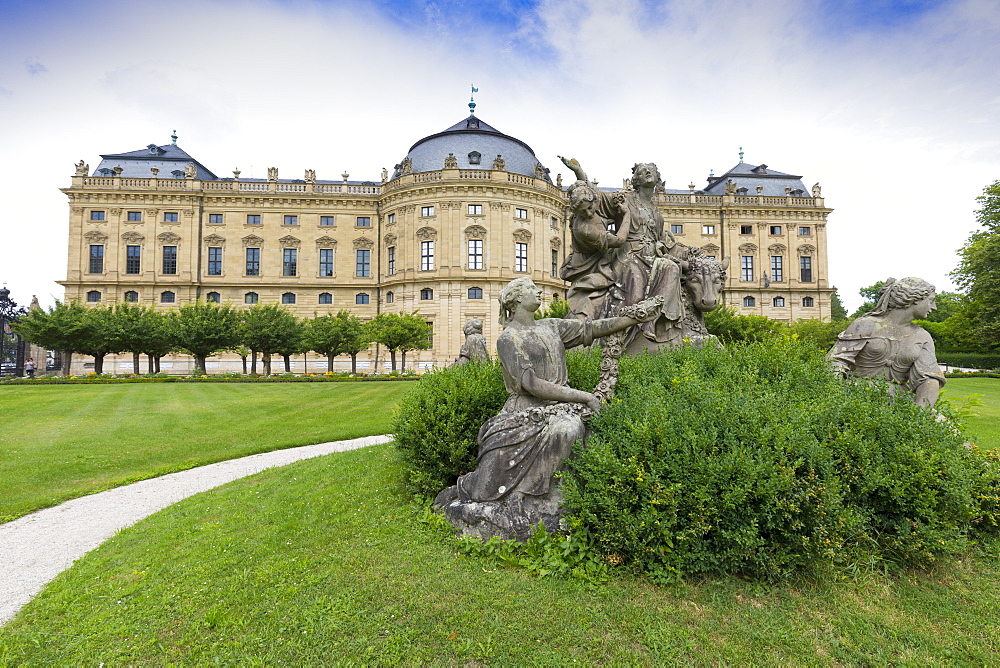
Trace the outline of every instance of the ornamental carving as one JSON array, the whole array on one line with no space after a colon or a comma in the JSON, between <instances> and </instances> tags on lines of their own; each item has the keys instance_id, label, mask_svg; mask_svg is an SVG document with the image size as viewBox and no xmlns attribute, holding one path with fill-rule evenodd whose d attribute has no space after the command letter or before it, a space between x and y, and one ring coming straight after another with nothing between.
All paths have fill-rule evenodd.
<instances>
[{"instance_id":1,"label":"ornamental carving","mask_svg":"<svg viewBox=\"0 0 1000 668\"><path fill-rule=\"evenodd\" d=\"M142 234L137 232L131 231L125 233L121 235L122 240L128 243L134 244L143 242L145 238Z\"/></svg>"},{"instance_id":2,"label":"ornamental carving","mask_svg":"<svg viewBox=\"0 0 1000 668\"><path fill-rule=\"evenodd\" d=\"M739 246L740 252L744 254L755 254L759 248L754 244L750 243L746 243Z\"/></svg>"},{"instance_id":3,"label":"ornamental carving","mask_svg":"<svg viewBox=\"0 0 1000 668\"><path fill-rule=\"evenodd\" d=\"M548 171L541 163L537 163L534 167L534 177L542 179L546 179Z\"/></svg>"},{"instance_id":4,"label":"ornamental carving","mask_svg":"<svg viewBox=\"0 0 1000 668\"><path fill-rule=\"evenodd\" d=\"M194 210L188 209L190 210L184 210L182 213L185 218L192 218L194 215Z\"/></svg>"},{"instance_id":5,"label":"ornamental carving","mask_svg":"<svg viewBox=\"0 0 1000 668\"><path fill-rule=\"evenodd\" d=\"M815 246L809 244L799 245L798 250L799 255L806 256L810 256L815 254L816 250Z\"/></svg>"},{"instance_id":6,"label":"ornamental carving","mask_svg":"<svg viewBox=\"0 0 1000 668\"><path fill-rule=\"evenodd\" d=\"M78 215L82 214L84 210L83 207L71 207L71 212L76 215Z\"/></svg>"},{"instance_id":7,"label":"ornamental carving","mask_svg":"<svg viewBox=\"0 0 1000 668\"><path fill-rule=\"evenodd\" d=\"M317 247L322 248L331 248L337 245L337 241L333 238L325 235L315 240Z\"/></svg>"},{"instance_id":8,"label":"ornamental carving","mask_svg":"<svg viewBox=\"0 0 1000 668\"><path fill-rule=\"evenodd\" d=\"M456 156L451 152L445 157L444 164L444 169L458 169L458 162Z\"/></svg>"},{"instance_id":9,"label":"ornamental carving","mask_svg":"<svg viewBox=\"0 0 1000 668\"><path fill-rule=\"evenodd\" d=\"M225 242L225 238L220 236L216 234L212 234L204 238L204 243L210 245L223 245Z\"/></svg>"},{"instance_id":10,"label":"ornamental carving","mask_svg":"<svg viewBox=\"0 0 1000 668\"><path fill-rule=\"evenodd\" d=\"M84 236L88 241L102 243L106 241L108 237L105 234L95 230L87 232Z\"/></svg>"},{"instance_id":11,"label":"ornamental carving","mask_svg":"<svg viewBox=\"0 0 1000 668\"><path fill-rule=\"evenodd\" d=\"M184 169L184 177L187 179L192 179L196 178L197 174L197 168L193 162L189 162Z\"/></svg>"},{"instance_id":12,"label":"ornamental carving","mask_svg":"<svg viewBox=\"0 0 1000 668\"><path fill-rule=\"evenodd\" d=\"M258 236L254 235L249 235L242 238L242 243L244 247L259 247L264 243L264 239Z\"/></svg>"},{"instance_id":13,"label":"ornamental carving","mask_svg":"<svg viewBox=\"0 0 1000 668\"><path fill-rule=\"evenodd\" d=\"M356 249L372 249L374 246L374 242L370 238L364 237L358 237L353 242L353 247Z\"/></svg>"},{"instance_id":14,"label":"ornamental carving","mask_svg":"<svg viewBox=\"0 0 1000 668\"><path fill-rule=\"evenodd\" d=\"M80 160L79 162L75 164L75 176L88 176L89 172L89 165L84 162L84 160Z\"/></svg>"},{"instance_id":15,"label":"ornamental carving","mask_svg":"<svg viewBox=\"0 0 1000 668\"><path fill-rule=\"evenodd\" d=\"M523 228L514 231L513 234L515 241L523 243L528 243L531 239L531 232Z\"/></svg>"},{"instance_id":16,"label":"ornamental carving","mask_svg":"<svg viewBox=\"0 0 1000 668\"><path fill-rule=\"evenodd\" d=\"M287 235L279 239L279 244L284 248L299 248L301 243L299 239L291 235Z\"/></svg>"},{"instance_id":17,"label":"ornamental carving","mask_svg":"<svg viewBox=\"0 0 1000 668\"><path fill-rule=\"evenodd\" d=\"M506 171L506 167L505 160L503 159L501 154L498 154L494 160L493 165L493 170L502 171Z\"/></svg>"},{"instance_id":18,"label":"ornamental carving","mask_svg":"<svg viewBox=\"0 0 1000 668\"><path fill-rule=\"evenodd\" d=\"M558 237L550 237L550 245L553 250L559 250L562 244L562 240Z\"/></svg>"},{"instance_id":19,"label":"ornamental carving","mask_svg":"<svg viewBox=\"0 0 1000 668\"><path fill-rule=\"evenodd\" d=\"M315 170L309 169L305 169L304 180L307 183L312 184L316 182L316 174Z\"/></svg>"},{"instance_id":20,"label":"ornamental carving","mask_svg":"<svg viewBox=\"0 0 1000 668\"><path fill-rule=\"evenodd\" d=\"M464 232L467 239L485 239L487 234L487 229L480 225L471 225L466 227Z\"/></svg>"},{"instance_id":21,"label":"ornamental carving","mask_svg":"<svg viewBox=\"0 0 1000 668\"><path fill-rule=\"evenodd\" d=\"M278 167L268 167L267 170L267 177L269 182L278 182Z\"/></svg>"},{"instance_id":22,"label":"ornamental carving","mask_svg":"<svg viewBox=\"0 0 1000 668\"><path fill-rule=\"evenodd\" d=\"M423 241L429 241L436 240L437 236L437 232L435 229L428 227L423 227L418 229L416 233L417 238Z\"/></svg>"},{"instance_id":23,"label":"ornamental carving","mask_svg":"<svg viewBox=\"0 0 1000 668\"><path fill-rule=\"evenodd\" d=\"M510 204L496 201L491 201L490 204L491 208L495 210L499 210L507 213L510 209Z\"/></svg>"},{"instance_id":24,"label":"ornamental carving","mask_svg":"<svg viewBox=\"0 0 1000 668\"><path fill-rule=\"evenodd\" d=\"M717 254L721 247L711 243L701 248L704 252L710 255L714 255Z\"/></svg>"},{"instance_id":25,"label":"ornamental carving","mask_svg":"<svg viewBox=\"0 0 1000 668\"><path fill-rule=\"evenodd\" d=\"M407 156L397 167L401 176L406 175L412 174L412 159Z\"/></svg>"},{"instance_id":26,"label":"ornamental carving","mask_svg":"<svg viewBox=\"0 0 1000 668\"><path fill-rule=\"evenodd\" d=\"M391 246L395 245L398 237L394 234L387 234L384 238L385 246Z\"/></svg>"},{"instance_id":27,"label":"ornamental carving","mask_svg":"<svg viewBox=\"0 0 1000 668\"><path fill-rule=\"evenodd\" d=\"M151 209L147 209L146 212L147 215L155 219L159 212L159 209L153 208Z\"/></svg>"},{"instance_id":28,"label":"ornamental carving","mask_svg":"<svg viewBox=\"0 0 1000 668\"><path fill-rule=\"evenodd\" d=\"M116 208L113 208L109 209L109 214L113 216L115 216L120 215L121 211L121 208L114 207Z\"/></svg>"},{"instance_id":29,"label":"ornamental carving","mask_svg":"<svg viewBox=\"0 0 1000 668\"><path fill-rule=\"evenodd\" d=\"M782 244L773 244L768 247L769 252L773 255L780 255L786 253L787 247Z\"/></svg>"},{"instance_id":30,"label":"ornamental carving","mask_svg":"<svg viewBox=\"0 0 1000 668\"><path fill-rule=\"evenodd\" d=\"M157 236L158 242L165 245L176 245L180 241L181 237L171 232L163 232Z\"/></svg>"}]
</instances>

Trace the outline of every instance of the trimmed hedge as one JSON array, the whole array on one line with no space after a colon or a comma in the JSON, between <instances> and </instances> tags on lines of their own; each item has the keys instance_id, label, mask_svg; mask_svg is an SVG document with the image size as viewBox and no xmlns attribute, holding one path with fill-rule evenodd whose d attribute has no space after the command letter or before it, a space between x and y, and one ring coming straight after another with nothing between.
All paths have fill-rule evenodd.
<instances>
[{"instance_id":1,"label":"trimmed hedge","mask_svg":"<svg viewBox=\"0 0 1000 668\"><path fill-rule=\"evenodd\" d=\"M286 377L276 376L242 377L201 377L197 376L187 377L167 377L80 378L76 377L42 378L37 379L15 378L0 380L0 386L11 385L57 385L147 383L288 383L317 382L323 383L338 382L386 382L419 380L417 376L381 376L347 377L302 376Z\"/></svg>"},{"instance_id":2,"label":"trimmed hedge","mask_svg":"<svg viewBox=\"0 0 1000 668\"><path fill-rule=\"evenodd\" d=\"M958 367L991 370L1000 370L1000 354L976 353L954 352L942 352L938 351L936 354L938 363Z\"/></svg>"}]
</instances>

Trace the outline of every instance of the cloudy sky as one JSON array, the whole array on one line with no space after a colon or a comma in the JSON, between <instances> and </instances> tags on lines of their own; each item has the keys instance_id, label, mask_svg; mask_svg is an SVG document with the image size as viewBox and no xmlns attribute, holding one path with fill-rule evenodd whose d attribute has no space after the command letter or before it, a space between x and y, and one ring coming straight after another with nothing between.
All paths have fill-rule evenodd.
<instances>
[{"instance_id":1,"label":"cloudy sky","mask_svg":"<svg viewBox=\"0 0 1000 668\"><path fill-rule=\"evenodd\" d=\"M859 304L858 288L889 276L918 275L948 290L957 250L975 227L975 197L1000 176L1000 5L994 0L325 0L20 1L0 0L0 278L23 305L36 293L44 305L61 296L66 261L67 203L59 188L69 186L74 163L82 158L95 169L101 154L137 150L151 143L166 144L176 128L180 146L222 177L238 167L245 176L263 177L270 165L292 178L312 167L320 179L378 179L382 167L392 168L416 140L466 117L470 83L479 86L477 116L528 143L553 174L562 170L556 155L573 155L604 185L619 184L635 161L656 161L669 187L703 186L710 169L719 174L736 164L741 146L748 161L802 176L807 186L819 181L832 213L829 223L831 278L851 310Z\"/></svg>"}]
</instances>

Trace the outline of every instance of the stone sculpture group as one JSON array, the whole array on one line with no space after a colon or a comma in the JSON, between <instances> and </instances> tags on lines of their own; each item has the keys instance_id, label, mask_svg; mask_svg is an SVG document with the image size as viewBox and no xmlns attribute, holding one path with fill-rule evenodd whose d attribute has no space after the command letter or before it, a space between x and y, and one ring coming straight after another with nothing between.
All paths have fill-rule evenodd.
<instances>
[{"instance_id":1,"label":"stone sculpture group","mask_svg":"<svg viewBox=\"0 0 1000 668\"><path fill-rule=\"evenodd\" d=\"M704 326L704 313L717 307L728 264L675 241L652 199L661 179L654 163L637 163L624 190L610 194L597 189L576 160L561 158L578 179L567 189L572 215L572 250L559 275L572 284L566 295L570 311L565 318L534 319L542 293L528 277L512 280L500 293L502 332L496 344L508 399L500 413L483 424L478 435L479 451L476 469L459 477L456 484L442 491L434 503L458 530L468 535L526 540L540 523L551 533L560 529L562 496L554 477L577 441L586 440L588 420L614 392L619 357L689 343L699 345L714 339ZM918 404L932 407L945 380L938 367L931 335L911 321L925 317L934 307L934 287L919 278L888 279L875 309L850 324L827 356L834 368L845 376L878 377L908 391ZM601 377L594 394L568 387L566 349L590 345L601 338L603 359ZM489 358L480 320L472 319L465 326L466 339L456 364Z\"/></svg>"}]
</instances>

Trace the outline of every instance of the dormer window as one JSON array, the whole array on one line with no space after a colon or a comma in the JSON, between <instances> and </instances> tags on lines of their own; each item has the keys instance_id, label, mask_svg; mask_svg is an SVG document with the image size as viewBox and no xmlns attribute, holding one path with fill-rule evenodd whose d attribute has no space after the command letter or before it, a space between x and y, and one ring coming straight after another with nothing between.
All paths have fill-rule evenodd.
<instances>
[{"instance_id":1,"label":"dormer window","mask_svg":"<svg viewBox=\"0 0 1000 668\"><path fill-rule=\"evenodd\" d=\"M749 190L745 187L741 187L736 190L737 194L742 195L747 195L748 191Z\"/></svg>"},{"instance_id":2,"label":"dormer window","mask_svg":"<svg viewBox=\"0 0 1000 668\"><path fill-rule=\"evenodd\" d=\"M791 195L798 197L800 197L804 195L804 191L801 189L796 189L791 191Z\"/></svg>"},{"instance_id":3,"label":"dormer window","mask_svg":"<svg viewBox=\"0 0 1000 668\"><path fill-rule=\"evenodd\" d=\"M755 173L766 175L768 166L765 164L761 164L756 167L754 167L751 171Z\"/></svg>"},{"instance_id":4,"label":"dormer window","mask_svg":"<svg viewBox=\"0 0 1000 668\"><path fill-rule=\"evenodd\" d=\"M172 170L171 174L173 178L180 179L184 178L184 172L181 170Z\"/></svg>"},{"instance_id":5,"label":"dormer window","mask_svg":"<svg viewBox=\"0 0 1000 668\"><path fill-rule=\"evenodd\" d=\"M480 123L478 118L469 118L467 121L467 129L480 129Z\"/></svg>"},{"instance_id":6,"label":"dormer window","mask_svg":"<svg viewBox=\"0 0 1000 668\"><path fill-rule=\"evenodd\" d=\"M103 169L99 169L97 173L101 176L108 177L113 176L113 172L111 169L107 168L101 168Z\"/></svg>"},{"instance_id":7,"label":"dormer window","mask_svg":"<svg viewBox=\"0 0 1000 668\"><path fill-rule=\"evenodd\" d=\"M147 147L150 155L158 155L158 147L154 144L149 144Z\"/></svg>"},{"instance_id":8,"label":"dormer window","mask_svg":"<svg viewBox=\"0 0 1000 668\"><path fill-rule=\"evenodd\" d=\"M481 155L478 151L473 151L468 154L468 160L469 164L477 165L481 163Z\"/></svg>"}]
</instances>

